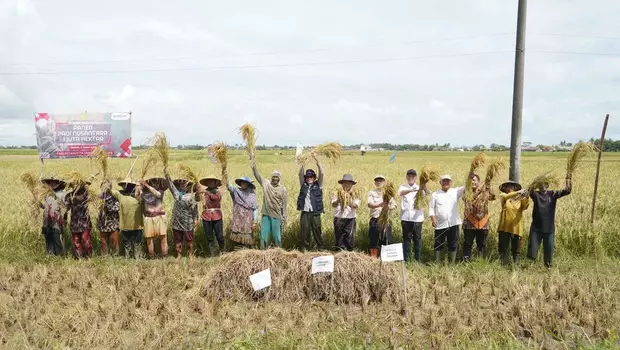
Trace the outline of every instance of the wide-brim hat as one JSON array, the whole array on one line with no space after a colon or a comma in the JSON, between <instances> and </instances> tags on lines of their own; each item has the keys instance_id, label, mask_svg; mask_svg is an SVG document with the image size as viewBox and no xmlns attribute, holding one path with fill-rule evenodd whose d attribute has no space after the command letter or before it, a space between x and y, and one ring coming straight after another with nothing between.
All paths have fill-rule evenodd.
<instances>
[{"instance_id":1,"label":"wide-brim hat","mask_svg":"<svg viewBox=\"0 0 620 350\"><path fill-rule=\"evenodd\" d=\"M41 182L49 186L53 190L58 190L56 189L62 190L66 187L66 183L62 180L53 177L49 178L46 178L41 180Z\"/></svg>"},{"instance_id":2,"label":"wide-brim hat","mask_svg":"<svg viewBox=\"0 0 620 350\"><path fill-rule=\"evenodd\" d=\"M522 189L522 185L514 181L508 181L506 182L505 182L499 186L499 190L504 193L507 193L506 187L510 186L514 186L514 187L516 191L520 191Z\"/></svg>"},{"instance_id":3,"label":"wide-brim hat","mask_svg":"<svg viewBox=\"0 0 620 350\"><path fill-rule=\"evenodd\" d=\"M376 175L373 180L377 181L375 180L380 179L386 181L386 177L382 175Z\"/></svg>"},{"instance_id":4,"label":"wide-brim hat","mask_svg":"<svg viewBox=\"0 0 620 350\"><path fill-rule=\"evenodd\" d=\"M149 186L153 187L159 191L164 191L168 189L168 182L166 179L158 177L154 177L147 180L146 181Z\"/></svg>"},{"instance_id":5,"label":"wide-brim hat","mask_svg":"<svg viewBox=\"0 0 620 350\"><path fill-rule=\"evenodd\" d=\"M305 173L304 178L312 177L316 177L316 172L314 170L310 169L307 169Z\"/></svg>"},{"instance_id":6,"label":"wide-brim hat","mask_svg":"<svg viewBox=\"0 0 620 350\"><path fill-rule=\"evenodd\" d=\"M255 186L253 182L250 178L246 176L246 177L239 178L235 180L235 183L239 186L241 186L241 183L246 182L244 183L248 183L249 187L251 187L253 190L255 187Z\"/></svg>"},{"instance_id":7,"label":"wide-brim hat","mask_svg":"<svg viewBox=\"0 0 620 350\"><path fill-rule=\"evenodd\" d=\"M183 188L181 189L187 190L187 188L190 188L193 193L194 191L195 193L197 185L192 182L186 179L176 179L172 181L173 185L178 189Z\"/></svg>"},{"instance_id":8,"label":"wide-brim hat","mask_svg":"<svg viewBox=\"0 0 620 350\"><path fill-rule=\"evenodd\" d=\"M342 179L337 182L340 184L341 184L345 182L350 182L354 184L354 185L358 182L354 181L352 174L344 174Z\"/></svg>"},{"instance_id":9,"label":"wide-brim hat","mask_svg":"<svg viewBox=\"0 0 620 350\"><path fill-rule=\"evenodd\" d=\"M216 187L220 187L222 185L222 181L214 175L210 175L206 177L199 180L199 183L203 186L208 187L207 184L208 180L212 180L216 181Z\"/></svg>"},{"instance_id":10,"label":"wide-brim hat","mask_svg":"<svg viewBox=\"0 0 620 350\"><path fill-rule=\"evenodd\" d=\"M128 186L136 186L137 184L137 183L133 181L130 177L128 177L121 181L120 181L117 183L119 187L123 187L124 188Z\"/></svg>"}]
</instances>

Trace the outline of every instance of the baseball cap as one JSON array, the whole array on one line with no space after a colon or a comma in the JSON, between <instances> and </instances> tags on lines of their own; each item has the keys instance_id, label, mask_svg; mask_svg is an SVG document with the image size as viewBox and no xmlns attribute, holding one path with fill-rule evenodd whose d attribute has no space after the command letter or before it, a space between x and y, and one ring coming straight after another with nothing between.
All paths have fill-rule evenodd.
<instances>
[{"instance_id":1,"label":"baseball cap","mask_svg":"<svg viewBox=\"0 0 620 350\"><path fill-rule=\"evenodd\" d=\"M374 180L380 179L385 180L387 179L382 175L376 175L374 178Z\"/></svg>"},{"instance_id":2,"label":"baseball cap","mask_svg":"<svg viewBox=\"0 0 620 350\"><path fill-rule=\"evenodd\" d=\"M417 174L416 170L413 169L409 169L406 174L406 175L410 176L409 175L417 176Z\"/></svg>"},{"instance_id":3,"label":"baseball cap","mask_svg":"<svg viewBox=\"0 0 620 350\"><path fill-rule=\"evenodd\" d=\"M444 174L446 175L442 175L440 178L440 181L447 180L453 181L452 180L452 179L450 175Z\"/></svg>"}]
</instances>

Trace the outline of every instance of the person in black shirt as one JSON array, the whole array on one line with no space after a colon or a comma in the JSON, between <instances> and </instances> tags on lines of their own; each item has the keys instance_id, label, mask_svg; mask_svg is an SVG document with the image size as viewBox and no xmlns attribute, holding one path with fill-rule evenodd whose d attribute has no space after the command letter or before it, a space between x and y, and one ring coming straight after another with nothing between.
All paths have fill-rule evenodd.
<instances>
[{"instance_id":1,"label":"person in black shirt","mask_svg":"<svg viewBox=\"0 0 620 350\"><path fill-rule=\"evenodd\" d=\"M557 200L571 193L572 187L572 180L570 174L567 174L565 188L559 191L550 191L547 184L541 186L538 191L534 191L529 194L534 203L533 212L533 218L531 226L528 247L528 258L535 260L537 257L539 248L542 242L543 246L545 266L551 267L554 250L555 216Z\"/></svg>"}]
</instances>

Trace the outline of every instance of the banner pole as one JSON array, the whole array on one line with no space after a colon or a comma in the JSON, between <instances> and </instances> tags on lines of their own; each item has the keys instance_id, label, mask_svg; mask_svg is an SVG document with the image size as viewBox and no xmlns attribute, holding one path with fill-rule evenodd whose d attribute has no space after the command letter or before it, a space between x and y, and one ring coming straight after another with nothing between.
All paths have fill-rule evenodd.
<instances>
[{"instance_id":1,"label":"banner pole","mask_svg":"<svg viewBox=\"0 0 620 350\"><path fill-rule=\"evenodd\" d=\"M403 314L404 316L408 316L407 296L406 277L406 273L405 264L404 260L401 260L402 266L403 287L404 297L403 310Z\"/></svg>"},{"instance_id":2,"label":"banner pole","mask_svg":"<svg viewBox=\"0 0 620 350\"><path fill-rule=\"evenodd\" d=\"M129 171L126 177L126 178L130 176L132 174L132 170L133 170L135 164L139 157L139 155L137 155L135 159L132 163L130 167Z\"/></svg>"},{"instance_id":3,"label":"banner pole","mask_svg":"<svg viewBox=\"0 0 620 350\"><path fill-rule=\"evenodd\" d=\"M40 158L41 166L41 173L39 179L39 180L43 180L42 179L44 175L45 170L45 166L43 158Z\"/></svg>"}]
</instances>

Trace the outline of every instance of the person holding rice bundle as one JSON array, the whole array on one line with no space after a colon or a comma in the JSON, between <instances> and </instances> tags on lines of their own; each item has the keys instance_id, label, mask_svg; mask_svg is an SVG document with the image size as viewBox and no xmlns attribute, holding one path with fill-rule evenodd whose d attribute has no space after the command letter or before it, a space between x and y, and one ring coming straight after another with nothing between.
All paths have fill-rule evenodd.
<instances>
[{"instance_id":1,"label":"person holding rice bundle","mask_svg":"<svg viewBox=\"0 0 620 350\"><path fill-rule=\"evenodd\" d=\"M323 200L323 190L322 190L324 175L324 169L316 156L314 156L319 172L318 179L314 170L309 169L304 172L304 165L300 166L299 176L300 186L300 190L297 201L297 210L301 212L300 221L300 237L299 242L300 250L304 251L311 246L310 234L313 234L318 250L323 250L323 245L321 223L321 215L324 211Z\"/></svg>"},{"instance_id":2,"label":"person holding rice bundle","mask_svg":"<svg viewBox=\"0 0 620 350\"><path fill-rule=\"evenodd\" d=\"M171 225L173 230L176 253L177 260L181 260L182 254L183 242L185 241L187 245L188 256L192 258L194 254L194 231L198 221L198 209L195 191L195 184L186 179L180 179L172 180L166 168L165 174L174 202Z\"/></svg>"},{"instance_id":3,"label":"person holding rice bundle","mask_svg":"<svg viewBox=\"0 0 620 350\"><path fill-rule=\"evenodd\" d=\"M475 241L477 246L478 254L483 257L486 255L486 241L489 230L489 215L488 202L496 199L495 194L490 190L491 183L486 181L482 185L477 174L470 174L473 195L471 201L463 197L464 205L464 220L462 226L464 235L463 250L463 261L470 261L474 242Z\"/></svg>"},{"instance_id":4,"label":"person holding rice bundle","mask_svg":"<svg viewBox=\"0 0 620 350\"><path fill-rule=\"evenodd\" d=\"M149 256L151 259L155 257L154 246L154 241L155 237L159 237L160 247L160 252L162 257L166 256L168 252L167 233L167 226L166 215L163 206L163 197L168 185L166 180L162 178L152 178L146 181L142 180L138 189L138 194L142 204L144 220L144 235L147 240L147 247Z\"/></svg>"},{"instance_id":5,"label":"person holding rice bundle","mask_svg":"<svg viewBox=\"0 0 620 350\"><path fill-rule=\"evenodd\" d=\"M529 206L529 199L527 196L527 191L523 190L521 185L513 181L504 182L500 187L500 196L502 207L498 229L498 249L502 266L508 265L509 261L508 249L510 245L513 258L513 262L516 266L519 262L522 245L523 225L522 221L523 213Z\"/></svg>"},{"instance_id":6,"label":"person holding rice bundle","mask_svg":"<svg viewBox=\"0 0 620 350\"><path fill-rule=\"evenodd\" d=\"M111 183L107 179L102 182L101 186L102 192L98 197L103 200L103 204L100 210L97 221L97 227L100 232L101 252L102 255L106 255L109 253L108 244L109 239L112 247L111 256L118 256L119 252L119 248L120 204L118 200L108 192L103 189L111 187Z\"/></svg>"},{"instance_id":7,"label":"person holding rice bundle","mask_svg":"<svg viewBox=\"0 0 620 350\"><path fill-rule=\"evenodd\" d=\"M51 178L41 180L50 190L39 205L43 211L43 216L42 233L45 239L46 245L46 250L48 255L60 256L64 254L64 250L62 240L62 234L64 226L64 216L63 212L65 195L64 189L66 185L62 180Z\"/></svg>"},{"instance_id":8,"label":"person holding rice bundle","mask_svg":"<svg viewBox=\"0 0 620 350\"><path fill-rule=\"evenodd\" d=\"M120 220L119 225L123 242L125 258L127 259L131 258L138 259L142 257L142 250L141 246L143 235L143 221L142 208L137 193L137 184L128 178L118 183L123 190L119 191L111 189L111 185L105 188L104 192L108 193L118 200L120 207Z\"/></svg>"},{"instance_id":9,"label":"person holding rice bundle","mask_svg":"<svg viewBox=\"0 0 620 350\"><path fill-rule=\"evenodd\" d=\"M361 202L353 187L357 182L353 180L352 174L344 174L342 179L338 181L342 188L333 193L331 199L331 205L335 208L334 221L335 244L338 249L352 251L354 248L354 237L356 229L356 211Z\"/></svg>"},{"instance_id":10,"label":"person holding rice bundle","mask_svg":"<svg viewBox=\"0 0 620 350\"><path fill-rule=\"evenodd\" d=\"M383 210L392 210L396 208L397 204L394 198L390 198L389 202L384 199L384 187L386 183L386 178L382 175L377 175L374 179L375 188L368 193L368 207L370 210L369 235L369 245L370 255L373 257L379 257L379 247L382 245L387 245L391 243L392 227L389 221L385 227L379 222L379 218Z\"/></svg>"},{"instance_id":11,"label":"person holding rice bundle","mask_svg":"<svg viewBox=\"0 0 620 350\"><path fill-rule=\"evenodd\" d=\"M558 199L568 195L572 192L572 177L569 171L566 176L564 189L557 191L552 191L548 190L549 183L541 182L538 191L531 191L529 195L534 204L532 215L532 223L530 228L530 232L527 255L530 260L536 260L541 243L543 244L544 256L544 263L546 267L551 267L554 250L555 218L556 207Z\"/></svg>"},{"instance_id":12,"label":"person holding rice bundle","mask_svg":"<svg viewBox=\"0 0 620 350\"><path fill-rule=\"evenodd\" d=\"M65 198L65 204L70 214L70 230L72 237L74 252L74 257L77 259L85 257L88 258L92 257L92 252L91 233L92 225L88 206L89 200L88 187L91 182L84 182L77 185L72 192L68 193Z\"/></svg>"},{"instance_id":13,"label":"person holding rice bundle","mask_svg":"<svg viewBox=\"0 0 620 350\"><path fill-rule=\"evenodd\" d=\"M211 257L216 255L215 240L217 240L220 254L224 250L225 244L223 233L223 219L221 206L222 194L219 189L222 183L216 176L211 175L199 180L200 184L205 188L201 193L203 200L203 209L201 215L205 234L208 244Z\"/></svg>"},{"instance_id":14,"label":"person holding rice bundle","mask_svg":"<svg viewBox=\"0 0 620 350\"><path fill-rule=\"evenodd\" d=\"M399 186L398 193L401 198L401 223L403 235L403 242L404 258L406 262L410 261L411 247L411 241L413 240L414 259L419 262L421 261L422 242L421 241L422 227L424 219L424 213L423 209L415 209L415 200L420 190L423 198L426 194L426 189L416 184L417 172L413 169L409 169L406 174L406 184Z\"/></svg>"},{"instance_id":15,"label":"person holding rice bundle","mask_svg":"<svg viewBox=\"0 0 620 350\"><path fill-rule=\"evenodd\" d=\"M435 259L438 263L441 259L441 254L446 244L448 250L451 263L455 263L458 247L459 227L462 223L458 207L458 201L463 195L465 187L452 188L452 179L450 175L442 175L440 179L441 188L431 195L429 210L429 215L433 226L435 230L435 240L434 245Z\"/></svg>"},{"instance_id":16,"label":"person holding rice bundle","mask_svg":"<svg viewBox=\"0 0 620 350\"><path fill-rule=\"evenodd\" d=\"M255 191L255 186L248 176L234 180L238 188L231 184L227 186L233 201L233 215L231 225L231 232L230 239L240 247L251 248L254 246L254 239L253 235L256 231L258 218L258 206L257 197Z\"/></svg>"},{"instance_id":17,"label":"person holding rice bundle","mask_svg":"<svg viewBox=\"0 0 620 350\"><path fill-rule=\"evenodd\" d=\"M286 188L280 183L281 173L276 170L273 172L270 181L265 181L261 176L257 168L254 154L250 154L250 158L251 166L254 176L263 189L263 200L260 239L260 249L266 249L268 245L270 235L272 235L274 243L276 247L281 247L281 236L282 228L286 222L287 206L287 200L288 194Z\"/></svg>"}]
</instances>

